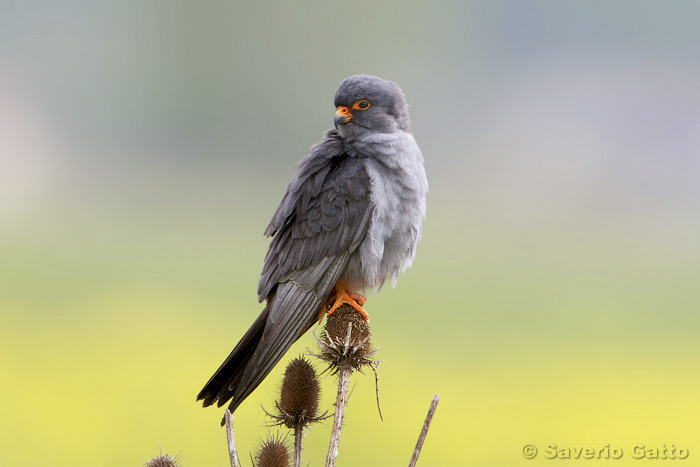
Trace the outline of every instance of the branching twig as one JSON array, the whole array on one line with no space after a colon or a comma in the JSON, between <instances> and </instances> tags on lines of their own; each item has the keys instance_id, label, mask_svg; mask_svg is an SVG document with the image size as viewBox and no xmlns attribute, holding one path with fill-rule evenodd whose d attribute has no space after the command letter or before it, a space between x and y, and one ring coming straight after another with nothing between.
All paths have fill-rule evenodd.
<instances>
[{"instance_id":1,"label":"branching twig","mask_svg":"<svg viewBox=\"0 0 700 467\"><path fill-rule=\"evenodd\" d=\"M232 426L232 417L231 413L227 407L225 414L225 423L226 427L228 444L231 467L240 467L237 450L236 450L233 427Z\"/></svg>"},{"instance_id":2,"label":"branching twig","mask_svg":"<svg viewBox=\"0 0 700 467\"><path fill-rule=\"evenodd\" d=\"M410 462L408 467L414 467L416 464L426 437L429 428L438 403L440 397L437 393L432 400L429 410L424 423L415 448Z\"/></svg>"}]
</instances>

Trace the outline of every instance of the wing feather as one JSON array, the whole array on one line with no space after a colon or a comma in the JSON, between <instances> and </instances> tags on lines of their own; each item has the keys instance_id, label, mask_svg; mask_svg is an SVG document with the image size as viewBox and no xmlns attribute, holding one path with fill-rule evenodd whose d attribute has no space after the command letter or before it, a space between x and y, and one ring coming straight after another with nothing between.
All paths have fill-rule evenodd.
<instances>
[{"instance_id":1,"label":"wing feather","mask_svg":"<svg viewBox=\"0 0 700 467\"><path fill-rule=\"evenodd\" d=\"M322 142L315 146L302 161L265 233L272 238L265 260L258 287L259 299L268 301L260 316L198 396L207 405L217 402L220 407L232 398L230 406L232 412L262 381L297 339L312 326L327 297L345 269L351 256L358 248L368 231L374 208L370 201L370 180L362 158L345 152L345 144L335 131L329 131Z\"/></svg>"},{"instance_id":2,"label":"wing feather","mask_svg":"<svg viewBox=\"0 0 700 467\"><path fill-rule=\"evenodd\" d=\"M308 290L312 284L304 281L318 278L318 274L308 274L307 268L328 264L323 259L337 256L347 250L356 248L368 229L369 219L366 214L372 210L370 199L370 179L365 169L363 159L345 153L342 141L335 132L330 132L324 140L314 148L302 162L266 232L272 239L270 249L266 258L258 288L259 300L265 300L280 281L294 281ZM353 241L358 231L361 235L358 241Z\"/></svg>"}]
</instances>

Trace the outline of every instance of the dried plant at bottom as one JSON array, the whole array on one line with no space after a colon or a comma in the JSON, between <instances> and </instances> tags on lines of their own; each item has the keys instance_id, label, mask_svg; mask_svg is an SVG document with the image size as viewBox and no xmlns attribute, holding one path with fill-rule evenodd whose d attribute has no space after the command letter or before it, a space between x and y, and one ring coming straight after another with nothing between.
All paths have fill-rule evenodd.
<instances>
[{"instance_id":1,"label":"dried plant at bottom","mask_svg":"<svg viewBox=\"0 0 700 467\"><path fill-rule=\"evenodd\" d=\"M365 317L348 304L344 304L328 316L325 328L321 338L316 338L321 351L316 357L328 363L328 371L338 376L338 387L335 405L335 410L330 442L326 460L326 467L334 467L338 452L348 394L350 374L355 371L362 371L362 367L368 366L375 370L378 362L371 360L376 350L371 347L370 340L371 334L368 321Z\"/></svg>"},{"instance_id":2,"label":"dried plant at bottom","mask_svg":"<svg viewBox=\"0 0 700 467\"><path fill-rule=\"evenodd\" d=\"M289 447L287 446L286 439L279 436L271 436L261 444L255 457L255 465L258 467L289 467L290 463Z\"/></svg>"},{"instance_id":3,"label":"dried plant at bottom","mask_svg":"<svg viewBox=\"0 0 700 467\"><path fill-rule=\"evenodd\" d=\"M265 411L275 422L275 425L283 425L294 430L294 467L301 466L302 434L304 427L325 418L325 413L318 417L318 409L320 397L320 385L314 367L304 357L298 357L289 363L286 369L281 389L280 400L276 402L277 414L271 414Z\"/></svg>"},{"instance_id":4,"label":"dried plant at bottom","mask_svg":"<svg viewBox=\"0 0 700 467\"><path fill-rule=\"evenodd\" d=\"M368 321L350 305L344 305L328 316L321 338L316 338L322 353L314 356L328 363L332 374L338 373L342 365L348 365L353 371L361 370L363 366L376 366L376 362L370 359L377 350L372 348L370 341L371 334Z\"/></svg>"},{"instance_id":5,"label":"dried plant at bottom","mask_svg":"<svg viewBox=\"0 0 700 467\"><path fill-rule=\"evenodd\" d=\"M182 467L177 455L173 457L168 454L162 455L163 454L153 458L146 463L143 467Z\"/></svg>"},{"instance_id":6,"label":"dried plant at bottom","mask_svg":"<svg viewBox=\"0 0 700 467\"><path fill-rule=\"evenodd\" d=\"M271 415L279 424L283 424L289 428L302 427L314 422L321 420L324 416L318 417L318 411L320 396L320 384L315 370L308 360L298 357L290 362L286 369L281 389L280 398L276 405L280 415Z\"/></svg>"}]
</instances>

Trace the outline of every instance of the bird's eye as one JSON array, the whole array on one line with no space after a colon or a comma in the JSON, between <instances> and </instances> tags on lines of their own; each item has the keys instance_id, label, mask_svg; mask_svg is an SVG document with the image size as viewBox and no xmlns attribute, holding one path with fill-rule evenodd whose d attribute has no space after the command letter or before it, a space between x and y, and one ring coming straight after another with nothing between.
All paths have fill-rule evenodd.
<instances>
[{"instance_id":1,"label":"bird's eye","mask_svg":"<svg viewBox=\"0 0 700 467\"><path fill-rule=\"evenodd\" d=\"M369 108L370 107L370 103L366 100L359 100L354 103L352 108L355 110L365 110Z\"/></svg>"}]
</instances>

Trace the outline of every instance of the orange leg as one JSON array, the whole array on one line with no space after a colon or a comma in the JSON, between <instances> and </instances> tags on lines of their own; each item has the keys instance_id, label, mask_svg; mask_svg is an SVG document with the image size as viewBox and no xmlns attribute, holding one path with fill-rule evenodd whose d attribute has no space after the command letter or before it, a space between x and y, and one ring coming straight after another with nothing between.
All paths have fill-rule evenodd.
<instances>
[{"instance_id":1,"label":"orange leg","mask_svg":"<svg viewBox=\"0 0 700 467\"><path fill-rule=\"evenodd\" d=\"M367 298L360 294L349 292L345 289L345 285L343 281L338 281L334 288L335 293L334 302L327 313L330 315L342 305L347 303L351 306L363 316L367 321L369 318L367 312L363 309L362 305L366 302Z\"/></svg>"}]
</instances>

